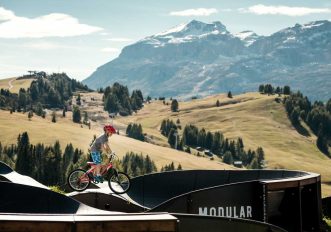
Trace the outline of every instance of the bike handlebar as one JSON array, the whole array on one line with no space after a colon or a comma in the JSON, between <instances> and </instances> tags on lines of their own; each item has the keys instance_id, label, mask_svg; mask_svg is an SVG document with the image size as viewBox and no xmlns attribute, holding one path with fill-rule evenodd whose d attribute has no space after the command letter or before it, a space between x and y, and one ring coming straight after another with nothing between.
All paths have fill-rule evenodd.
<instances>
[{"instance_id":1,"label":"bike handlebar","mask_svg":"<svg viewBox=\"0 0 331 232\"><path fill-rule=\"evenodd\" d=\"M107 154L107 156L110 160L111 161L115 160L115 158L119 159L117 155L116 156L115 152L111 152L110 154Z\"/></svg>"}]
</instances>

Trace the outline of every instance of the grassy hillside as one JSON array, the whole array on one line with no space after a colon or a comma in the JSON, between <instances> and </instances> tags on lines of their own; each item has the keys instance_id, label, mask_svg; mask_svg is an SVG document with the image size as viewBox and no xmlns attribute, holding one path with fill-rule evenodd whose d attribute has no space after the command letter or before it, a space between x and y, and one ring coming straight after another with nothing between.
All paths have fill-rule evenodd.
<instances>
[{"instance_id":1,"label":"grassy hillside","mask_svg":"<svg viewBox=\"0 0 331 232\"><path fill-rule=\"evenodd\" d=\"M18 93L20 88L24 88L25 89L29 88L33 79L23 79L17 80L16 77L12 77L14 78L1 79L0 82L0 89L11 89L9 90L13 93ZM10 85L11 83L12 87Z\"/></svg>"},{"instance_id":2,"label":"grassy hillside","mask_svg":"<svg viewBox=\"0 0 331 232\"><path fill-rule=\"evenodd\" d=\"M190 123L194 124L200 128L204 127L206 130L215 131L220 130L228 138L242 137L246 149L250 148L255 150L258 146L262 146L266 154L268 168L275 169L292 169L310 171L322 174L322 184L323 196L331 196L331 173L328 169L331 165L331 160L321 153L316 146L316 137L311 132L309 136L303 136L295 130L288 119L283 104L275 102L275 96L269 96L256 93L246 93L229 99L223 94L185 102L179 102L179 112L175 113L170 111L170 100L166 106L160 101L154 101L150 104L146 104L138 113L128 117L119 117L114 120L114 124L123 134L127 125L131 122L141 123L144 130L154 143L162 147L141 142L122 136L114 136L111 140L114 149L121 156L128 151L140 152L151 155L159 168L174 161L176 166L180 162L184 169L197 169L201 168L216 169L225 169L234 168L217 161L211 161L206 158L201 158L168 148L167 138L161 135L159 128L163 119L169 118L175 120L180 119L182 127ZM102 124L109 123L108 114L103 111L102 100L102 94L88 93L81 96L84 101L81 111L87 111L90 116L94 115L98 120L92 123L91 131L87 127L82 128L77 124L73 124L71 120L71 113L67 112L67 118L62 118L59 112L58 123L52 124L50 118L43 119L35 115L30 122L27 115L19 113L10 114L6 111L0 111L0 125L1 129L0 140L3 144L16 143L17 134L27 130L32 143L42 142L46 144L53 144L56 139L60 140L63 150L66 143L71 142L76 147L86 150L93 136L101 133ZM221 107L216 107L217 99L221 102ZM94 97L94 101L89 100Z\"/></svg>"},{"instance_id":3,"label":"grassy hillside","mask_svg":"<svg viewBox=\"0 0 331 232\"><path fill-rule=\"evenodd\" d=\"M160 144L167 145L166 138L160 134L159 129L161 123L163 119L170 118L174 120L180 119L182 127L191 122L200 128L204 127L207 130L214 131L221 130L227 138L242 137L246 148L256 149L258 146L262 146L266 154L268 168L276 169L297 169L319 173L322 175L323 185L323 195L331 195L331 187L325 183L331 182L331 173L329 169L331 165L331 160L320 152L316 146L316 138L312 133L308 136L304 136L298 133L292 126L288 118L282 103L278 103L274 100L276 96L269 96L256 93L247 93L230 99L223 95L218 95L186 102L179 102L179 113L172 113L170 110L170 100L169 105L165 105L160 101L156 101L146 105L138 114L129 117L117 119L122 123L136 122L142 124L144 131L155 138L155 142ZM217 107L215 105L218 98L223 106Z\"/></svg>"},{"instance_id":4,"label":"grassy hillside","mask_svg":"<svg viewBox=\"0 0 331 232\"><path fill-rule=\"evenodd\" d=\"M35 115L31 120L28 120L27 114L19 113L15 113L11 114L7 111L0 111L0 127L1 129L0 140L4 146L5 145L16 143L18 134L27 131L29 135L31 144L35 144L41 142L48 145L52 145L57 140L59 140L63 151L66 144L70 142L76 147L87 150L92 139L93 135L97 135L101 133L101 126L93 123L90 131L85 125L82 129L79 124L72 123L71 119L72 115L69 111L66 118L62 118L60 112L57 118L58 119L57 123L52 123L50 117L42 118ZM218 161L211 161L206 158L197 157L189 154L164 147L161 147L122 136L114 135L110 140L112 149L121 157L127 152L131 151L139 153L148 154L155 162L159 170L163 166L174 161L176 167L180 163L184 169L202 169L206 168L213 169L231 169L234 168Z\"/></svg>"}]
</instances>

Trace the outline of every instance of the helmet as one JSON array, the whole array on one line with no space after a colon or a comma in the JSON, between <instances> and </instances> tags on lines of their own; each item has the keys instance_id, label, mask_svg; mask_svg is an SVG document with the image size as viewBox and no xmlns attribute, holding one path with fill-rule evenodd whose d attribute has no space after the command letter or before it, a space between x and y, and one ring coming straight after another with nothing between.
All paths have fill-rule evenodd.
<instances>
[{"instance_id":1,"label":"helmet","mask_svg":"<svg viewBox=\"0 0 331 232\"><path fill-rule=\"evenodd\" d=\"M109 125L105 125L104 127L104 131L107 132L112 133L112 134L116 133L116 130L113 126Z\"/></svg>"}]
</instances>

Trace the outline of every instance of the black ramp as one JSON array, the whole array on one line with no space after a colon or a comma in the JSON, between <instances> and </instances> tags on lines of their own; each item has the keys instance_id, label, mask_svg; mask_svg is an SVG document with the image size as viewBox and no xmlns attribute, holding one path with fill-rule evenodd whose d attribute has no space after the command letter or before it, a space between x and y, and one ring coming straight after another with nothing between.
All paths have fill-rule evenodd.
<instances>
[{"instance_id":1,"label":"black ramp","mask_svg":"<svg viewBox=\"0 0 331 232\"><path fill-rule=\"evenodd\" d=\"M0 161L0 181L9 181L11 182L20 184L33 186L47 189L49 188L40 183L32 178L28 176L22 175L18 173L11 168L6 164Z\"/></svg>"},{"instance_id":2,"label":"black ramp","mask_svg":"<svg viewBox=\"0 0 331 232\"><path fill-rule=\"evenodd\" d=\"M222 185L224 186L213 187L195 191L173 198L166 202L152 209L151 211L155 212L168 211L166 212L196 214L210 216L216 216L253 219L261 221L263 220L263 216L260 204L261 204L260 198L261 194L261 190L258 181L253 182L248 182L239 184Z\"/></svg>"},{"instance_id":3,"label":"black ramp","mask_svg":"<svg viewBox=\"0 0 331 232\"><path fill-rule=\"evenodd\" d=\"M92 208L81 203L64 195L42 188L31 186L18 184L7 182L0 181L0 212L7 213L28 213L51 214L81 214L89 212L90 213L109 214L109 211L104 211Z\"/></svg>"},{"instance_id":4,"label":"black ramp","mask_svg":"<svg viewBox=\"0 0 331 232\"><path fill-rule=\"evenodd\" d=\"M131 213L143 212L147 210L147 209L121 196L114 194L99 192L96 190L94 191L86 191L82 193L74 195L71 195L71 197L85 204L92 206L99 209L105 210L118 211L122 212Z\"/></svg>"},{"instance_id":5,"label":"black ramp","mask_svg":"<svg viewBox=\"0 0 331 232\"><path fill-rule=\"evenodd\" d=\"M276 226L269 224L250 220L229 218L217 217L203 216L193 215L175 214L171 214L179 219L179 232L286 232L286 230Z\"/></svg>"},{"instance_id":6,"label":"black ramp","mask_svg":"<svg viewBox=\"0 0 331 232\"><path fill-rule=\"evenodd\" d=\"M6 164L5 163L0 161L0 175L5 174L7 174L13 171L12 168L11 168Z\"/></svg>"}]
</instances>

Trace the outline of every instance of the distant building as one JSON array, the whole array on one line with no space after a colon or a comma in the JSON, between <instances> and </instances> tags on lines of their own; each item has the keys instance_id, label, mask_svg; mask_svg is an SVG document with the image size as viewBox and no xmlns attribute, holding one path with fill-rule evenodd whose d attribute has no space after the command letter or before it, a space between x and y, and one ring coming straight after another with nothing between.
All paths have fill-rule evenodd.
<instances>
[{"instance_id":1,"label":"distant building","mask_svg":"<svg viewBox=\"0 0 331 232\"><path fill-rule=\"evenodd\" d=\"M243 165L242 161L234 161L233 164L235 167L241 168Z\"/></svg>"},{"instance_id":2,"label":"distant building","mask_svg":"<svg viewBox=\"0 0 331 232\"><path fill-rule=\"evenodd\" d=\"M201 151L203 151L205 149L201 147L196 147L196 150Z\"/></svg>"},{"instance_id":3,"label":"distant building","mask_svg":"<svg viewBox=\"0 0 331 232\"><path fill-rule=\"evenodd\" d=\"M206 150L205 149L204 154L209 156L213 156L213 154L210 150Z\"/></svg>"}]
</instances>

